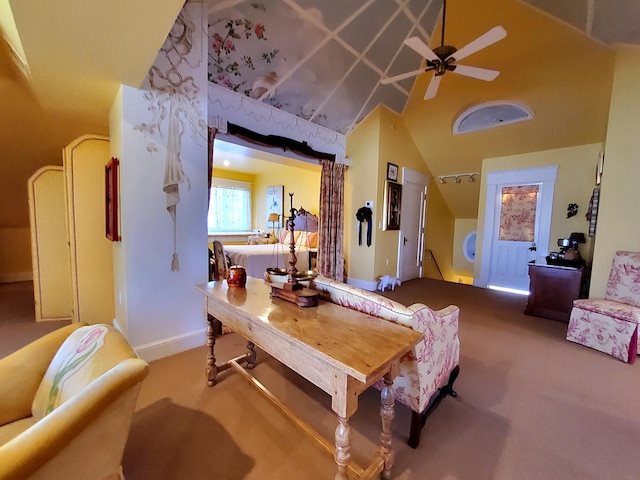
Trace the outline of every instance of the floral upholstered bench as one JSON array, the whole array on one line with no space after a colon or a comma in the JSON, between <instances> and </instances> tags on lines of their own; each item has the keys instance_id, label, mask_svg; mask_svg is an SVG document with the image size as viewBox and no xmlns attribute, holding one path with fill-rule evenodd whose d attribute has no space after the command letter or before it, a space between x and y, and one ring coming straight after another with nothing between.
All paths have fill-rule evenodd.
<instances>
[{"instance_id":1,"label":"floral upholstered bench","mask_svg":"<svg viewBox=\"0 0 640 480\"><path fill-rule=\"evenodd\" d=\"M412 418L408 444L415 449L420 442L420 434L428 416L446 395L456 396L453 384L459 373L459 359L460 347L458 335L459 307L451 305L437 312L420 303L407 307L378 294L319 276L313 282L312 287L318 291L323 299L357 311L397 323L420 332L423 336L422 340L415 346L413 351L403 357L400 362L399 372L394 382L394 388L397 400L412 409ZM379 381L376 388L382 388Z\"/></svg>"},{"instance_id":2,"label":"floral upholstered bench","mask_svg":"<svg viewBox=\"0 0 640 480\"><path fill-rule=\"evenodd\" d=\"M640 252L619 251L614 254L604 299L591 298L574 300L569 322L566 339L610 355L626 363L634 363L640 348L639 328L640 324Z\"/></svg>"}]
</instances>

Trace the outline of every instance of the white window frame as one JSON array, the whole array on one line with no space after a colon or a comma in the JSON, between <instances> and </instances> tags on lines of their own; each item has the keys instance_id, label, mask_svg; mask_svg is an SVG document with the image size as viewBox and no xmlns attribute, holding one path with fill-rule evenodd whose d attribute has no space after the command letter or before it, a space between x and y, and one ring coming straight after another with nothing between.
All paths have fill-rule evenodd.
<instances>
[{"instance_id":1,"label":"white window frame","mask_svg":"<svg viewBox=\"0 0 640 480\"><path fill-rule=\"evenodd\" d=\"M249 201L248 224L249 228L242 230L217 230L210 228L209 221L210 210L208 211L207 218L207 226L209 235L213 235L227 233L237 234L246 233L251 233L252 231L251 227L253 222L253 186L251 182L222 178L213 177L212 182L212 187L233 188L241 189L247 191L249 194ZM212 203L210 201L210 208L212 207Z\"/></svg>"}]
</instances>

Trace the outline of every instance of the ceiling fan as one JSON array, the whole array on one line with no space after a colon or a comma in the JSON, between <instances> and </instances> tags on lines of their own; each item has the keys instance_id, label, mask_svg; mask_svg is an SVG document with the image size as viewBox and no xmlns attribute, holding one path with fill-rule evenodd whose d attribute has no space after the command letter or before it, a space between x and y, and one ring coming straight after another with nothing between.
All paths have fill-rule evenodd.
<instances>
[{"instance_id":1,"label":"ceiling fan","mask_svg":"<svg viewBox=\"0 0 640 480\"><path fill-rule=\"evenodd\" d=\"M382 79L381 83L386 84L412 77L427 71L434 70L434 74L426 90L424 100L435 98L442 76L447 70L458 74L487 81L492 81L499 75L499 71L457 64L458 61L506 37L506 30L501 26L494 27L459 50L455 47L444 44L446 11L446 0L443 0L441 39L441 45L432 50L418 37L409 37L403 43L425 58L427 68L423 68L410 72Z\"/></svg>"}]
</instances>

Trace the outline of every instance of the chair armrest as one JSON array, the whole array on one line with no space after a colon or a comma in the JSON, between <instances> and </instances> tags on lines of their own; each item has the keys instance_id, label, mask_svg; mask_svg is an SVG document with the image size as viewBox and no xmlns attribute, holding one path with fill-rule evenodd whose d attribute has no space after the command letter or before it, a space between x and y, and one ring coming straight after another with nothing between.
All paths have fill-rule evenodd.
<instances>
[{"instance_id":1,"label":"chair armrest","mask_svg":"<svg viewBox=\"0 0 640 480\"><path fill-rule=\"evenodd\" d=\"M422 333L423 339L416 346L415 351L418 371L427 383L431 384L429 390L433 391L445 384L452 369L459 364L460 344L458 333L459 307L452 305L438 311L434 311L423 305L416 304L410 307L414 312L412 328Z\"/></svg>"},{"instance_id":2,"label":"chair armrest","mask_svg":"<svg viewBox=\"0 0 640 480\"><path fill-rule=\"evenodd\" d=\"M438 337L438 330L443 330L446 328L458 332L459 306L451 305L440 310L436 311L423 304L414 304L407 308L413 312L412 319L412 328L417 331L422 333L433 334Z\"/></svg>"},{"instance_id":3,"label":"chair armrest","mask_svg":"<svg viewBox=\"0 0 640 480\"><path fill-rule=\"evenodd\" d=\"M0 478L4 480L15 480L28 478L45 468L48 462L55 457L57 466L76 470L75 476L58 478L98 478L83 476L79 468L90 468L81 464L90 462L92 458L102 458L115 455L121 456L122 452L106 452L111 448L123 449L133 413L139 385L148 373L149 369L147 362L137 358L123 361L92 382L79 394L69 399L31 427L0 447ZM97 432L90 432L91 438L83 438L79 442L82 433L90 429L99 419L103 420ZM129 392L127 401L114 409L113 405ZM96 456L96 451L102 447L103 452ZM117 430L121 426L125 427L127 431ZM118 441L109 435L119 436ZM72 454L66 453L72 448Z\"/></svg>"},{"instance_id":4,"label":"chair armrest","mask_svg":"<svg viewBox=\"0 0 640 480\"><path fill-rule=\"evenodd\" d=\"M0 406L0 425L15 421L30 416L32 403L36 392L47 369L54 356L62 344L71 333L85 324L78 323L64 327L46 335L17 351L0 360Z\"/></svg>"}]
</instances>

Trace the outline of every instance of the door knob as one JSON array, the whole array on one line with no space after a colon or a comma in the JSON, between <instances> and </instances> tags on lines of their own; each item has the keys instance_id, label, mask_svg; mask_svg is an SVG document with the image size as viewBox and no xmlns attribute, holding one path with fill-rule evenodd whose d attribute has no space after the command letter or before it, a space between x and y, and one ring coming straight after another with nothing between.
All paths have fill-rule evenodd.
<instances>
[{"instance_id":1,"label":"door knob","mask_svg":"<svg viewBox=\"0 0 640 480\"><path fill-rule=\"evenodd\" d=\"M403 245L406 245L406 242L409 240L405 237L403 237Z\"/></svg>"}]
</instances>

